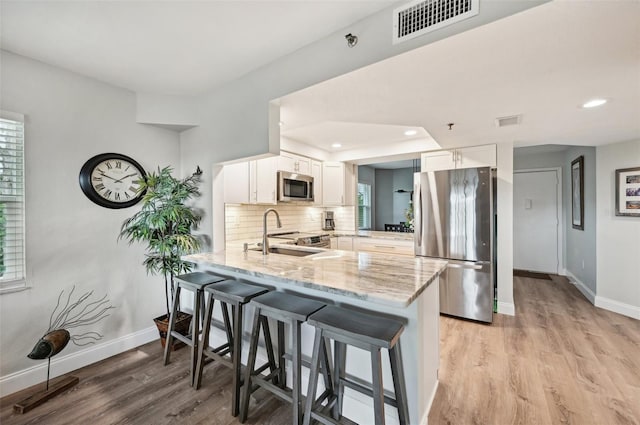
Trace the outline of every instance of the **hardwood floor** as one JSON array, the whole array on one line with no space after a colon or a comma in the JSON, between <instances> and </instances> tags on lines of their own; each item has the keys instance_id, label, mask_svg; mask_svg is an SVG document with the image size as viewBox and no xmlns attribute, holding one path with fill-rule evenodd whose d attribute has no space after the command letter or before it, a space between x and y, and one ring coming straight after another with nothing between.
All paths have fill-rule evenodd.
<instances>
[{"instance_id":1,"label":"hardwood floor","mask_svg":"<svg viewBox=\"0 0 640 425\"><path fill-rule=\"evenodd\" d=\"M518 316L496 315L492 326L445 317L441 317L441 353L440 384L429 418L429 424L478 424L482 425L525 424L570 424L589 425L640 424L640 321L593 307L579 292L562 277L552 276L552 281L518 277L514 279L514 293ZM173 354L171 366L162 367L160 343L155 342L76 371L81 380L78 386L24 415L13 415L11 405L27 396L25 391L0 399L0 423L4 425L17 424L239 424L229 413L231 373L226 367L211 366L206 369L202 388L196 392L187 386L188 351L184 349ZM264 393L253 405L249 424L286 424L290 419L289 406Z\"/></svg>"},{"instance_id":2,"label":"hardwood floor","mask_svg":"<svg viewBox=\"0 0 640 425\"><path fill-rule=\"evenodd\" d=\"M564 277L552 276L552 281L518 277L514 279L514 296L517 308L517 317L496 315L492 326L441 317L441 350L440 385L429 418L429 424L572 424L587 425L640 424L640 321L593 307Z\"/></svg>"}]
</instances>

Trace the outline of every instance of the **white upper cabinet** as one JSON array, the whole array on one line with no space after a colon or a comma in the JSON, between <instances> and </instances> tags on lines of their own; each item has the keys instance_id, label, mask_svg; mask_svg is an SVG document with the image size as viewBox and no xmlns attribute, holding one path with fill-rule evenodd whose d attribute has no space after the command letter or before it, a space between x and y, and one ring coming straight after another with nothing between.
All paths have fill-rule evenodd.
<instances>
[{"instance_id":1,"label":"white upper cabinet","mask_svg":"<svg viewBox=\"0 0 640 425\"><path fill-rule=\"evenodd\" d=\"M338 162L324 162L322 165L322 196L323 205L328 206L346 206L355 204L355 176L353 164Z\"/></svg>"},{"instance_id":2,"label":"white upper cabinet","mask_svg":"<svg viewBox=\"0 0 640 425\"><path fill-rule=\"evenodd\" d=\"M495 167L497 163L496 154L496 145L485 145L441 151L429 152L421 154L421 171L433 171L453 169L472 168L486 166Z\"/></svg>"},{"instance_id":3,"label":"white upper cabinet","mask_svg":"<svg viewBox=\"0 0 640 425\"><path fill-rule=\"evenodd\" d=\"M250 178L249 161L224 166L224 203L240 204L243 203L245 204L250 202Z\"/></svg>"},{"instance_id":4,"label":"white upper cabinet","mask_svg":"<svg viewBox=\"0 0 640 425\"><path fill-rule=\"evenodd\" d=\"M313 204L317 206L323 206L323 190L322 167L322 163L318 161L312 160L311 163L311 175L314 180L314 200Z\"/></svg>"},{"instance_id":5,"label":"white upper cabinet","mask_svg":"<svg viewBox=\"0 0 640 425\"><path fill-rule=\"evenodd\" d=\"M276 204L277 172L278 157L270 157L263 159L228 165L224 166L224 202L229 203L252 204Z\"/></svg>"},{"instance_id":6,"label":"white upper cabinet","mask_svg":"<svg viewBox=\"0 0 640 425\"><path fill-rule=\"evenodd\" d=\"M278 157L269 157L251 162L250 183L251 203L262 204L277 204L276 192L277 188L277 171Z\"/></svg>"},{"instance_id":7,"label":"white upper cabinet","mask_svg":"<svg viewBox=\"0 0 640 425\"><path fill-rule=\"evenodd\" d=\"M289 171L287 172L298 173L307 175L311 175L311 160L308 158L289 153L290 152L282 152L278 158L278 170Z\"/></svg>"}]
</instances>

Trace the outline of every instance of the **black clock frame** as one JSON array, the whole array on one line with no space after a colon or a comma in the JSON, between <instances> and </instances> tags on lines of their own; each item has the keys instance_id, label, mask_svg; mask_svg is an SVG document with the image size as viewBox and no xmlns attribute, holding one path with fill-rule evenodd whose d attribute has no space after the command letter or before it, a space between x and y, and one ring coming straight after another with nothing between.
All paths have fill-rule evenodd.
<instances>
[{"instance_id":1,"label":"black clock frame","mask_svg":"<svg viewBox=\"0 0 640 425\"><path fill-rule=\"evenodd\" d=\"M137 196L126 202L116 202L108 200L98 194L91 183L91 174L98 164L106 160L123 160L132 164L140 173L143 178L147 175L144 168L135 160L125 155L116 153L104 153L95 156L86 161L80 170L79 179L80 186L83 192L91 201L100 206L112 209L120 209L130 207L138 203L145 194L146 190L140 192Z\"/></svg>"}]
</instances>

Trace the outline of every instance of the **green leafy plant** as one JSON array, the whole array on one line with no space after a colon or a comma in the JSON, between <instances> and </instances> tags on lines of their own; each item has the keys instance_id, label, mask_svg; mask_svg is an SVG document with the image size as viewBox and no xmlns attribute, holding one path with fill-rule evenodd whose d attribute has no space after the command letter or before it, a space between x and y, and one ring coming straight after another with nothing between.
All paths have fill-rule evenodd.
<instances>
[{"instance_id":1,"label":"green leafy plant","mask_svg":"<svg viewBox=\"0 0 640 425\"><path fill-rule=\"evenodd\" d=\"M168 319L171 303L175 294L175 276L190 271L192 264L181 259L183 255L197 251L202 243L192 234L192 230L200 223L201 217L193 207L185 205L187 201L200 195L198 187L199 175L195 174L183 179L178 179L172 176L170 167L166 167L146 175L140 182L139 192L145 192L141 202L142 206L140 210L122 223L119 239L125 238L129 243L140 242L147 244L146 258L143 263L148 274L164 275L166 309Z\"/></svg>"}]
</instances>

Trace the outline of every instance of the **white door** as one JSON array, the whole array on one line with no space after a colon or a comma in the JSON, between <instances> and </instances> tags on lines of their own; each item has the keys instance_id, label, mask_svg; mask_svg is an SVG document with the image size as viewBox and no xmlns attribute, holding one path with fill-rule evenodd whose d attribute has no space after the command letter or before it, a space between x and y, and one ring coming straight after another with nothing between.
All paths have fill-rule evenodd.
<instances>
[{"instance_id":1,"label":"white door","mask_svg":"<svg viewBox=\"0 0 640 425\"><path fill-rule=\"evenodd\" d=\"M514 247L513 268L518 269L557 274L559 266L559 255L558 248L560 209L558 202L559 178L557 170L544 171L516 172L514 176L513 194L514 204L513 212L514 230L513 241Z\"/></svg>"}]
</instances>

